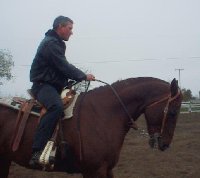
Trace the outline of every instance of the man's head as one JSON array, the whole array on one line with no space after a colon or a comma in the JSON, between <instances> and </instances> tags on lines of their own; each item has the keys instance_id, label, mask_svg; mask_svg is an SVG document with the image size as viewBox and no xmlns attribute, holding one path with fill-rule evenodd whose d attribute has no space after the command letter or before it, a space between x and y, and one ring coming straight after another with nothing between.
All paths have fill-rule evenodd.
<instances>
[{"instance_id":1,"label":"man's head","mask_svg":"<svg viewBox=\"0 0 200 178\"><path fill-rule=\"evenodd\" d=\"M73 22L70 18L63 16L59 16L54 20L53 24L53 28L60 37L62 40L67 41L68 41L69 37L74 33L72 32L73 26Z\"/></svg>"}]
</instances>

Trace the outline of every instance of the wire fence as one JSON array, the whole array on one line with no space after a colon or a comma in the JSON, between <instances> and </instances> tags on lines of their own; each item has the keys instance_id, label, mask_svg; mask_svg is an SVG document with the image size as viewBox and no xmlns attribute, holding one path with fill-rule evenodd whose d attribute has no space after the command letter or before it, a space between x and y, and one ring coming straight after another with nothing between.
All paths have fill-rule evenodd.
<instances>
[{"instance_id":1,"label":"wire fence","mask_svg":"<svg viewBox=\"0 0 200 178\"><path fill-rule=\"evenodd\" d=\"M181 109L181 113L189 113L200 112L200 101L196 102L191 101L187 102L182 102Z\"/></svg>"}]
</instances>

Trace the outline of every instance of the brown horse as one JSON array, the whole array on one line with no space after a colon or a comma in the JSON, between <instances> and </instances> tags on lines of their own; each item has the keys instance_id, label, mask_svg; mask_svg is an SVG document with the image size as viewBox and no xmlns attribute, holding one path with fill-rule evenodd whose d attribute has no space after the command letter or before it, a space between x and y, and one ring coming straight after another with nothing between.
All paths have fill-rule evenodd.
<instances>
[{"instance_id":1,"label":"brown horse","mask_svg":"<svg viewBox=\"0 0 200 178\"><path fill-rule=\"evenodd\" d=\"M112 170L117 164L124 139L130 127L130 121L136 121L139 116L144 113L147 125L147 129L150 136L149 146L158 145L158 149L164 151L171 143L175 128L177 119L180 109L182 97L175 78L170 84L162 80L148 77L142 78L132 78L115 82L111 86L107 85L97 88L86 93L81 94L78 99L74 111L74 115L72 119L62 121L63 132L63 136L70 146L70 153L68 153L66 159L61 159L58 148L57 160L55 166L55 171L78 172L82 174L84 178L114 178ZM14 127L18 111L0 104L0 178L7 178L11 161L13 161L25 167L28 167L28 163L31 156L31 151L32 139L37 123L37 117L34 115L30 115L26 127L19 149L15 152L12 152L10 147L12 139Z\"/></svg>"}]
</instances>

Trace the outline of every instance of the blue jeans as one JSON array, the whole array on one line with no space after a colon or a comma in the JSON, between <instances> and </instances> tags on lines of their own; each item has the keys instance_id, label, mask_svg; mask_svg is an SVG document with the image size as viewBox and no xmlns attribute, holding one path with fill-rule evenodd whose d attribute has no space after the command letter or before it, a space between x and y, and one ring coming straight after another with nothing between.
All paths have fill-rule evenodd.
<instances>
[{"instance_id":1,"label":"blue jeans","mask_svg":"<svg viewBox=\"0 0 200 178\"><path fill-rule=\"evenodd\" d=\"M36 131L33 142L33 147L32 145L33 152L42 150L45 146L49 139L51 138L58 121L62 116L64 107L61 99L59 91L58 91L52 86L48 84L42 84L36 83L38 84L33 84L32 89L33 94L38 101L47 109L47 111L43 116L36 130Z\"/></svg>"}]
</instances>

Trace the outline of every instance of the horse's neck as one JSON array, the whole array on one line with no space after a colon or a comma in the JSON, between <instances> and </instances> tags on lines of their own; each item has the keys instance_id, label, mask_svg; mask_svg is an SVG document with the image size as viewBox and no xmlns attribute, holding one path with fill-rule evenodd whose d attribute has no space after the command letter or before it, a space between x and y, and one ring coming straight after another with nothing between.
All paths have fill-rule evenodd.
<instances>
[{"instance_id":1,"label":"horse's neck","mask_svg":"<svg viewBox=\"0 0 200 178\"><path fill-rule=\"evenodd\" d=\"M93 117L98 118L97 120L99 120L106 123L114 126L113 124L118 124L120 129L122 129L127 121L127 116L123 108L122 103L120 103L119 99L113 91L108 85L107 87L101 88L101 89L91 93L91 95L85 98L85 105L90 105L90 111L92 112L91 105L93 109ZM89 108L85 108L86 110L89 109Z\"/></svg>"},{"instance_id":2,"label":"horse's neck","mask_svg":"<svg viewBox=\"0 0 200 178\"><path fill-rule=\"evenodd\" d=\"M138 120L137 119L140 115L144 113L146 107L147 107L152 103L161 99L164 97L168 96L169 93L167 83L163 83L160 81L151 81L153 82L146 83L140 82L142 83L132 83L132 84L124 82L124 87L121 86L123 85L116 86L116 91L118 94L120 98L130 114L131 114L134 120ZM122 107L121 103L119 101L120 106Z\"/></svg>"},{"instance_id":3,"label":"horse's neck","mask_svg":"<svg viewBox=\"0 0 200 178\"><path fill-rule=\"evenodd\" d=\"M146 82L139 82L127 81L119 82L112 86L112 88L109 86L103 87L98 89L92 94L95 99L96 104L97 102L97 107L99 107L102 112L108 112L108 115L113 115L111 116L117 117L119 116L124 118L126 118L122 121L127 122L129 113L133 118L135 120L142 114L147 106L153 102L157 100L166 93L167 93L166 88L166 86L162 88L162 83L152 80L154 81ZM159 87L159 91L156 91L158 87ZM124 105L125 107L126 109L124 109ZM128 114L125 110L127 110ZM109 110L106 109L109 108Z\"/></svg>"}]
</instances>

